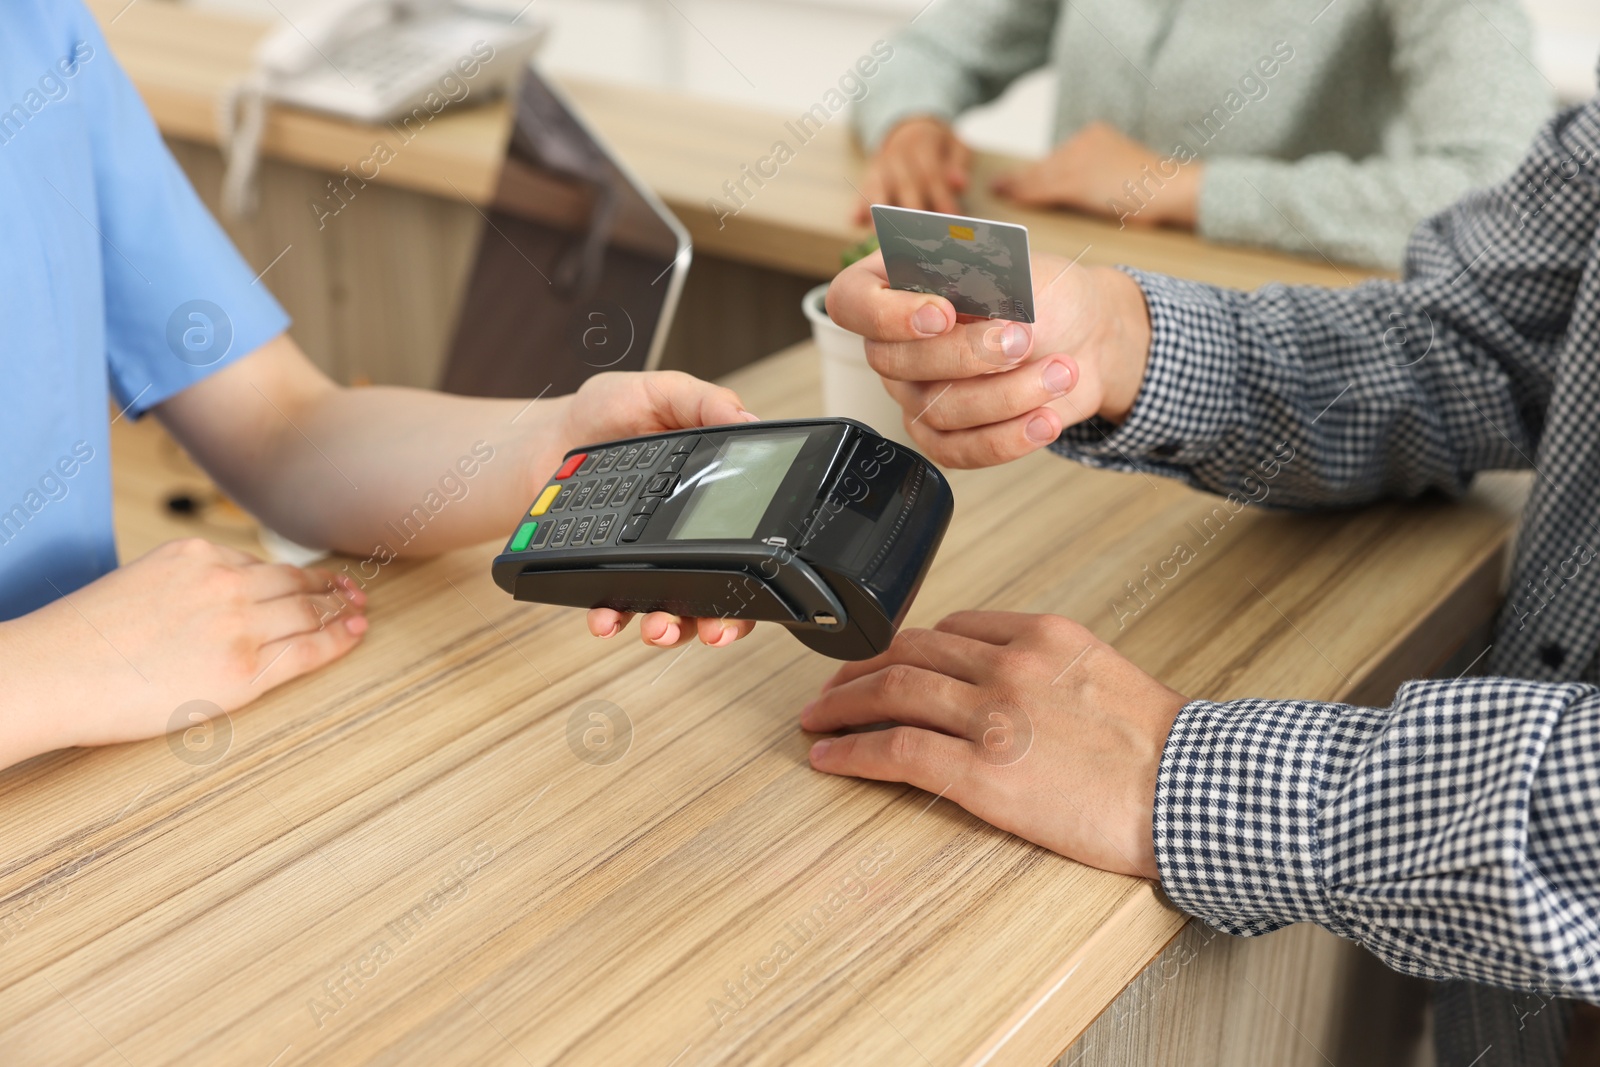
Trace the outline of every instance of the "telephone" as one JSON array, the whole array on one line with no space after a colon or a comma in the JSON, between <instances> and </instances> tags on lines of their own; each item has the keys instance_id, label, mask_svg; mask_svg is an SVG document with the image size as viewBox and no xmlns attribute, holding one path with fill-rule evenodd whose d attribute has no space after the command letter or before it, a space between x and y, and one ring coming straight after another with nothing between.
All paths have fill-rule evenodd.
<instances>
[{"instance_id":1,"label":"telephone","mask_svg":"<svg viewBox=\"0 0 1600 1067\"><path fill-rule=\"evenodd\" d=\"M257 52L257 63L268 79L268 94L275 100L371 123L397 119L424 105L430 92L449 100L465 86L473 95L482 90L504 91L543 38L544 28L476 15L442 0L359 0L334 5L300 17L264 40Z\"/></svg>"},{"instance_id":2,"label":"telephone","mask_svg":"<svg viewBox=\"0 0 1600 1067\"><path fill-rule=\"evenodd\" d=\"M266 101L283 103L368 123L400 121L423 125L449 103L488 98L511 88L546 34L545 25L524 23L448 0L341 0L296 16L263 40L255 54L255 69L224 98L219 116L229 164L223 191L224 208L232 215L246 214L254 199L253 180Z\"/></svg>"}]
</instances>

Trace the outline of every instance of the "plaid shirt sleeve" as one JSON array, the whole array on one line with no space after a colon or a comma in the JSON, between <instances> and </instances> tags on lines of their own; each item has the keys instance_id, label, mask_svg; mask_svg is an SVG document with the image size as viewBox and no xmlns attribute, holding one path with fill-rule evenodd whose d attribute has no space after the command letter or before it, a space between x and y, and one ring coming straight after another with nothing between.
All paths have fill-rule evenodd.
<instances>
[{"instance_id":1,"label":"plaid shirt sleeve","mask_svg":"<svg viewBox=\"0 0 1600 1067\"><path fill-rule=\"evenodd\" d=\"M1285 507L1337 506L1434 490L1458 493L1479 469L1541 467L1519 544L1519 574L1554 566L1594 531L1595 355L1600 329L1600 99L1551 120L1507 183L1474 193L1418 228L1407 251L1407 279L1336 290L1275 286L1245 294L1138 272L1153 326L1149 367L1136 406L1121 427L1093 420L1064 432L1055 450L1095 466L1161 472L1209 490ZM1307 920L1363 943L1400 970L1600 1000L1600 690L1583 684L1496 678L1411 683L1387 710L1287 701L1192 702L1179 715L1163 755L1154 814L1156 851L1165 889L1178 905L1221 929L1248 935ZM1595 602L1576 584L1525 633L1501 627L1499 663L1530 669L1532 632L1547 626L1544 670L1555 670L1573 648L1573 671L1592 661L1582 635Z\"/></svg>"},{"instance_id":2,"label":"plaid shirt sleeve","mask_svg":"<svg viewBox=\"0 0 1600 1067\"><path fill-rule=\"evenodd\" d=\"M1405 281L1374 281L1342 289L1272 285L1246 293L1129 269L1145 292L1153 332L1145 383L1128 420L1119 427L1097 418L1065 430L1055 451L1097 467L1159 471L1216 493L1245 492L1261 464L1294 456L1273 479L1272 504L1293 507L1342 506L1433 489L1459 493L1477 470L1527 468L1537 447L1570 329L1579 324L1575 304L1600 226L1600 98L1561 115L1541 130L1523 163L1506 183L1477 191L1417 228L1408 248Z\"/></svg>"},{"instance_id":3,"label":"plaid shirt sleeve","mask_svg":"<svg viewBox=\"0 0 1600 1067\"><path fill-rule=\"evenodd\" d=\"M1163 757L1156 796L1155 843L1164 889L1178 906L1223 930L1248 936L1306 920L1363 944L1398 970L1427 977L1455 977L1594 1000L1600 988L1600 688L1499 679L1411 682L1387 710L1293 701L1191 702L1177 719Z\"/></svg>"},{"instance_id":4,"label":"plaid shirt sleeve","mask_svg":"<svg viewBox=\"0 0 1600 1067\"><path fill-rule=\"evenodd\" d=\"M1127 268L1143 288L1153 331L1146 378L1129 419L1119 427L1096 418L1065 430L1053 450L1095 467L1159 472L1212 492L1253 494L1249 478L1275 456L1284 466L1272 476L1272 505L1297 508L1343 506L1434 490L1459 494L1477 470L1526 468L1535 447L1537 394L1550 392L1548 378L1539 383L1540 358L1509 366L1482 345L1482 337L1461 332L1412 284L1380 281L1341 290L1271 285L1247 294Z\"/></svg>"}]
</instances>

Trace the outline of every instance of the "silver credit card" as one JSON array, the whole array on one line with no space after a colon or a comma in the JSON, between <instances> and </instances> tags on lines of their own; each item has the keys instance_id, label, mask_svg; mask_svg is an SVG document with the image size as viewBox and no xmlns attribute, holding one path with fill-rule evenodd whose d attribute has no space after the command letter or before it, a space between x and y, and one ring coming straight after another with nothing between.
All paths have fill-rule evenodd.
<instances>
[{"instance_id":1,"label":"silver credit card","mask_svg":"<svg viewBox=\"0 0 1600 1067\"><path fill-rule=\"evenodd\" d=\"M871 210L890 285L897 289L940 295L949 300L959 314L1033 323L1035 315L1026 227L1016 224L875 204Z\"/></svg>"}]
</instances>

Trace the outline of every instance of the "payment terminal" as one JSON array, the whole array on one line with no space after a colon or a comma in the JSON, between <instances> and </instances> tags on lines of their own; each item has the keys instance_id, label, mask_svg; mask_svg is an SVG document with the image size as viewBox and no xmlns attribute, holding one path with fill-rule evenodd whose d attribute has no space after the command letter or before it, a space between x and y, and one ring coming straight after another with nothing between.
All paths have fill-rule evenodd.
<instances>
[{"instance_id":1,"label":"payment terminal","mask_svg":"<svg viewBox=\"0 0 1600 1067\"><path fill-rule=\"evenodd\" d=\"M953 512L953 497L944 476L922 456L849 419L809 419L712 427L607 442L572 451L538 495L492 567L496 583L519 600L636 612L663 611L685 616L756 620L786 626L808 647L837 659L865 659L886 650L920 586Z\"/></svg>"}]
</instances>

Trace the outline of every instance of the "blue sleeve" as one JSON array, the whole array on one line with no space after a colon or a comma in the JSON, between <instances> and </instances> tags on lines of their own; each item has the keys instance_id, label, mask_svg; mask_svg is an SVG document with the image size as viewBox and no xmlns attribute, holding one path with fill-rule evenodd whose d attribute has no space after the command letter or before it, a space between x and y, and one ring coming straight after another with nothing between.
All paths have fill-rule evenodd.
<instances>
[{"instance_id":1,"label":"blue sleeve","mask_svg":"<svg viewBox=\"0 0 1600 1067\"><path fill-rule=\"evenodd\" d=\"M78 3L79 36L96 54L81 68L91 136L98 227L103 238L105 300L110 386L119 406L134 418L284 332L289 317L256 276L205 207L168 150L132 83L112 56L93 17Z\"/></svg>"}]
</instances>

